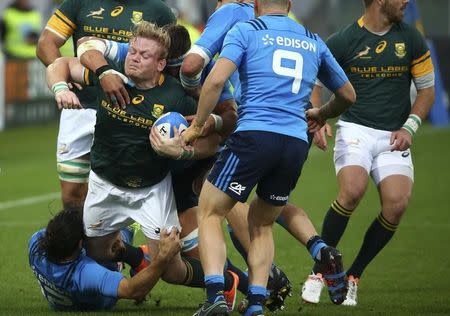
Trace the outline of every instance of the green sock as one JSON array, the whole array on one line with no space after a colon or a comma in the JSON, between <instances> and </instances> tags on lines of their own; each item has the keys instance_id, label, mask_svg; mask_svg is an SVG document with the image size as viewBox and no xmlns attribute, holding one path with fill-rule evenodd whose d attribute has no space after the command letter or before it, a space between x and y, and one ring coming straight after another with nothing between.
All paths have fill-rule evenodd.
<instances>
[{"instance_id":1,"label":"green sock","mask_svg":"<svg viewBox=\"0 0 450 316\"><path fill-rule=\"evenodd\" d=\"M324 219L322 228L322 232L321 236L323 241L329 246L336 247L343 234L345 230L353 210L348 210L343 207L335 200L331 205ZM319 268L318 264L316 263L313 268L313 272L316 273L318 272Z\"/></svg>"},{"instance_id":2,"label":"green sock","mask_svg":"<svg viewBox=\"0 0 450 316\"><path fill-rule=\"evenodd\" d=\"M357 256L349 270L347 271L347 275L352 275L355 277L359 278L362 274L364 270L367 266L384 247L390 240L393 236L398 226L390 223L385 219L381 212L368 229L366 233L360 250Z\"/></svg>"},{"instance_id":3,"label":"green sock","mask_svg":"<svg viewBox=\"0 0 450 316\"><path fill-rule=\"evenodd\" d=\"M204 278L204 273L201 264L199 260L195 258L186 256L183 256L182 259L186 266L187 270L185 279L182 284L191 287L203 288L205 287Z\"/></svg>"}]
</instances>

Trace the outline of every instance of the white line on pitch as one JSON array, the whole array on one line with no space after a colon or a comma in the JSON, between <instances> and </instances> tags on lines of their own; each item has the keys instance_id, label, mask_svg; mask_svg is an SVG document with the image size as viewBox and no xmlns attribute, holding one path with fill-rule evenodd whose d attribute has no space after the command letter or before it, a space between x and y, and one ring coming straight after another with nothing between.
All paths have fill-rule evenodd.
<instances>
[{"instance_id":1,"label":"white line on pitch","mask_svg":"<svg viewBox=\"0 0 450 316\"><path fill-rule=\"evenodd\" d=\"M52 192L54 193L50 193L42 195L25 198L21 199L8 201L4 202L0 202L0 210L4 210L17 207L19 206L32 205L38 203L43 202L60 197L60 192Z\"/></svg>"}]
</instances>

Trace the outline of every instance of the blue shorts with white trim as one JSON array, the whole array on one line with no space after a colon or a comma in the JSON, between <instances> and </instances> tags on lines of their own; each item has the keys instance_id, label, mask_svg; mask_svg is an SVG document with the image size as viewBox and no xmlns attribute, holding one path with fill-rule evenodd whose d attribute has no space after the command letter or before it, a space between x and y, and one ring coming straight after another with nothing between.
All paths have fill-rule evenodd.
<instances>
[{"instance_id":1,"label":"blue shorts with white trim","mask_svg":"<svg viewBox=\"0 0 450 316\"><path fill-rule=\"evenodd\" d=\"M241 131L231 135L208 177L208 181L237 201L245 202L253 188L257 185L256 194L268 203L277 206L281 206L287 203L290 193L295 187L301 172L303 165L307 158L309 146L306 141L289 136L276 133L260 131Z\"/></svg>"}]
</instances>

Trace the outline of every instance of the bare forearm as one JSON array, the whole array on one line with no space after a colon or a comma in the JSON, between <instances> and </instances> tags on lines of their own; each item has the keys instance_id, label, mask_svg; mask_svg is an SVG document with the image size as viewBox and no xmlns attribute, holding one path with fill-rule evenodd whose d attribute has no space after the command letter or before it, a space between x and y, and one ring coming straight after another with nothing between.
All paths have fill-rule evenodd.
<instances>
[{"instance_id":1,"label":"bare forearm","mask_svg":"<svg viewBox=\"0 0 450 316\"><path fill-rule=\"evenodd\" d=\"M222 137L218 133L214 133L204 137L198 138L195 143L194 146L194 155L193 159L198 160L206 158L212 156L217 152L219 145L222 141Z\"/></svg>"},{"instance_id":2,"label":"bare forearm","mask_svg":"<svg viewBox=\"0 0 450 316\"><path fill-rule=\"evenodd\" d=\"M220 91L224 88L220 84L211 82L207 80L203 88L198 105L196 122L198 126L203 126L206 121L216 105L220 95Z\"/></svg>"},{"instance_id":3,"label":"bare forearm","mask_svg":"<svg viewBox=\"0 0 450 316\"><path fill-rule=\"evenodd\" d=\"M42 40L42 42L40 38L37 48L36 53L37 56L45 66L47 66L54 62L57 58L61 57L61 52L60 54L59 48L54 42Z\"/></svg>"},{"instance_id":4,"label":"bare forearm","mask_svg":"<svg viewBox=\"0 0 450 316\"><path fill-rule=\"evenodd\" d=\"M320 108L321 116L325 119L333 118L338 116L347 110L356 100L356 95L352 85L348 81L344 86L337 90L327 103Z\"/></svg>"},{"instance_id":5,"label":"bare forearm","mask_svg":"<svg viewBox=\"0 0 450 316\"><path fill-rule=\"evenodd\" d=\"M158 281L165 270L168 260L156 256L152 261L149 266L140 272L130 279L123 279L119 285L118 294L119 298L139 300L143 300L147 294L151 291Z\"/></svg>"},{"instance_id":6,"label":"bare forearm","mask_svg":"<svg viewBox=\"0 0 450 316\"><path fill-rule=\"evenodd\" d=\"M425 89L419 90L415 101L413 105L411 110L411 114L414 114L420 117L421 120L427 119L426 118L434 103L435 97L434 87L430 87Z\"/></svg>"},{"instance_id":7,"label":"bare forearm","mask_svg":"<svg viewBox=\"0 0 450 316\"><path fill-rule=\"evenodd\" d=\"M70 80L70 72L68 60L64 58L60 58L51 63L47 68L47 84L50 89L52 89L52 87L55 83L60 82L69 82Z\"/></svg>"},{"instance_id":8,"label":"bare forearm","mask_svg":"<svg viewBox=\"0 0 450 316\"><path fill-rule=\"evenodd\" d=\"M90 70L95 72L99 67L103 66L108 64L107 61L104 56L100 51L95 50L91 50L83 53L79 58L82 65Z\"/></svg>"}]
</instances>

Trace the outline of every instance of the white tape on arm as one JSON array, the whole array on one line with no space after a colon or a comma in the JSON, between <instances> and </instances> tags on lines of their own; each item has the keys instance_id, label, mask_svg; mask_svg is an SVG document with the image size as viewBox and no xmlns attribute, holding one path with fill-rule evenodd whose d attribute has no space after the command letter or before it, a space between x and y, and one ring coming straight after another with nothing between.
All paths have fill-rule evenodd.
<instances>
[{"instance_id":1,"label":"white tape on arm","mask_svg":"<svg viewBox=\"0 0 450 316\"><path fill-rule=\"evenodd\" d=\"M79 45L77 49L77 54L78 58L87 51L92 50L96 50L100 52L101 52L103 56L106 50L106 45L103 40L97 39L91 39Z\"/></svg>"}]
</instances>

